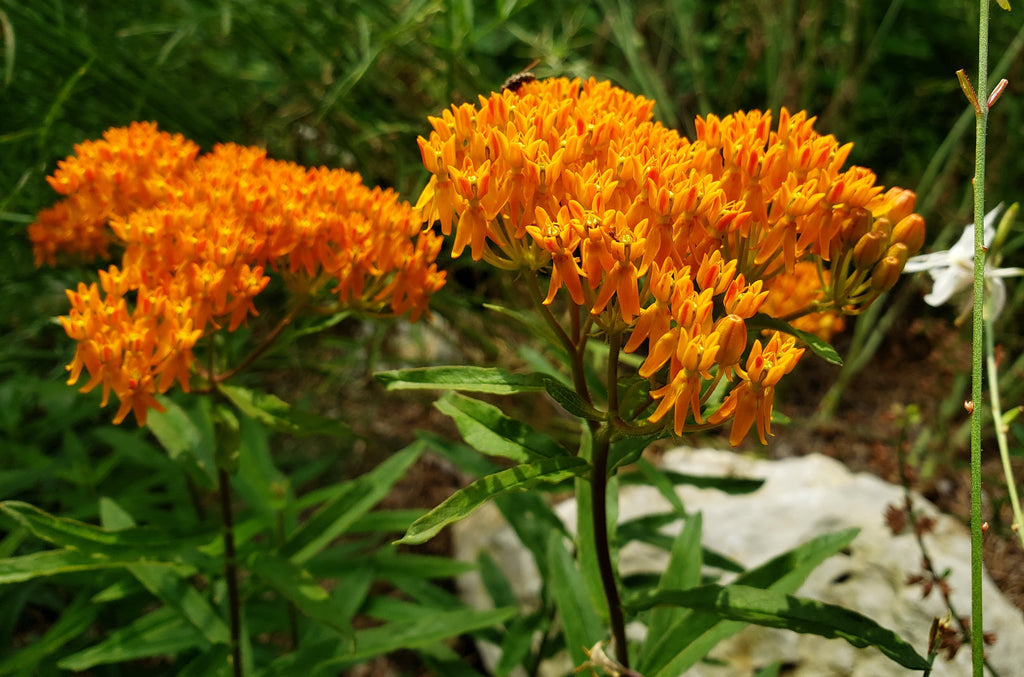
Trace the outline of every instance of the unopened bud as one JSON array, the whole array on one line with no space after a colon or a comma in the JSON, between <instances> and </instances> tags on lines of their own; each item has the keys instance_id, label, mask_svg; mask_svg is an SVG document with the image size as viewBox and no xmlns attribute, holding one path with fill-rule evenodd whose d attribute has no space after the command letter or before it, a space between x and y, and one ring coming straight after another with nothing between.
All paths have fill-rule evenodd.
<instances>
[{"instance_id":1,"label":"unopened bud","mask_svg":"<svg viewBox=\"0 0 1024 677\"><path fill-rule=\"evenodd\" d=\"M892 225L893 221L886 217L875 218L872 228L872 232L879 232L883 234L888 242L891 237L893 228Z\"/></svg>"},{"instance_id":2,"label":"unopened bud","mask_svg":"<svg viewBox=\"0 0 1024 677\"><path fill-rule=\"evenodd\" d=\"M744 320L738 315L730 314L720 320L717 325L716 330L719 336L719 350L716 356L716 360L719 365L726 367L738 363L747 347L747 333Z\"/></svg>"},{"instance_id":3,"label":"unopened bud","mask_svg":"<svg viewBox=\"0 0 1024 677\"><path fill-rule=\"evenodd\" d=\"M887 249L886 257L895 257L899 262L901 270L905 265L909 254L909 250L907 245L901 242L896 242Z\"/></svg>"},{"instance_id":4,"label":"unopened bud","mask_svg":"<svg viewBox=\"0 0 1024 677\"><path fill-rule=\"evenodd\" d=\"M871 287L877 291L885 291L892 288L899 279L903 266L897 258L893 256L887 256L877 264L872 272L871 279Z\"/></svg>"},{"instance_id":5,"label":"unopened bud","mask_svg":"<svg viewBox=\"0 0 1024 677\"><path fill-rule=\"evenodd\" d=\"M851 209L849 214L840 227L840 236L843 241L847 243L857 242L862 237L871 230L874 218L870 211L861 207L855 207Z\"/></svg>"},{"instance_id":6,"label":"unopened bud","mask_svg":"<svg viewBox=\"0 0 1024 677\"><path fill-rule=\"evenodd\" d=\"M873 229L860 238L857 242L854 249L853 261L858 270L868 270L883 257L889 239L882 233Z\"/></svg>"},{"instance_id":7,"label":"unopened bud","mask_svg":"<svg viewBox=\"0 0 1024 677\"><path fill-rule=\"evenodd\" d=\"M891 206L887 215L892 222L898 222L912 214L916 203L916 194L911 190L893 187L886 195L886 202L890 202Z\"/></svg>"},{"instance_id":8,"label":"unopened bud","mask_svg":"<svg viewBox=\"0 0 1024 677\"><path fill-rule=\"evenodd\" d=\"M920 215L915 213L907 216L900 220L894 228L892 234L892 240L905 244L908 250L908 254L911 256L915 255L924 245L926 233L925 221Z\"/></svg>"}]
</instances>

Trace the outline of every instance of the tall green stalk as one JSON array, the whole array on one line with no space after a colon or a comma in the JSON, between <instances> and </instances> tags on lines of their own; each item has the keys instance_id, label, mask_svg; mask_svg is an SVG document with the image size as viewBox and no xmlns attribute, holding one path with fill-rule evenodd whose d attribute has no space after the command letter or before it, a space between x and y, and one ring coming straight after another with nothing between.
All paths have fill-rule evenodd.
<instances>
[{"instance_id":1,"label":"tall green stalk","mask_svg":"<svg viewBox=\"0 0 1024 677\"><path fill-rule=\"evenodd\" d=\"M983 615L982 582L983 569L981 483L981 436L982 414L983 333L984 277L985 262L984 239L984 218L985 166L988 110L988 40L989 0L979 0L979 56L977 86L973 100L976 116L976 146L974 187L974 287L972 325L972 378L971 399L968 404L971 420L971 542L972 602L971 625L972 665L974 677L983 677Z\"/></svg>"}]
</instances>

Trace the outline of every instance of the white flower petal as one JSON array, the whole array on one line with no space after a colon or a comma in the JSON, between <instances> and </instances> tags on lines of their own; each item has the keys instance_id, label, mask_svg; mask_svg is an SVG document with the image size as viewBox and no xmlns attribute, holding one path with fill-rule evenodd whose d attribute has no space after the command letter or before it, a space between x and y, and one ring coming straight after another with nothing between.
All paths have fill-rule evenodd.
<instances>
[{"instance_id":1,"label":"white flower petal","mask_svg":"<svg viewBox=\"0 0 1024 677\"><path fill-rule=\"evenodd\" d=\"M1019 276L1024 275L1024 268L1016 267L1011 268L999 268L995 269L987 268L985 274L987 278L1001 278Z\"/></svg>"},{"instance_id":2,"label":"white flower petal","mask_svg":"<svg viewBox=\"0 0 1024 677\"><path fill-rule=\"evenodd\" d=\"M947 302L958 292L970 286L971 280L962 276L955 274L955 269L951 268L950 273L936 278L931 292L923 298L930 305L937 307L942 305Z\"/></svg>"},{"instance_id":3,"label":"white flower petal","mask_svg":"<svg viewBox=\"0 0 1024 677\"><path fill-rule=\"evenodd\" d=\"M1006 292L1005 285L1002 279L997 277L997 278L986 279L985 288L984 308L985 316L990 318L994 321L1001 313L1005 305L1006 297Z\"/></svg>"},{"instance_id":4,"label":"white flower petal","mask_svg":"<svg viewBox=\"0 0 1024 677\"><path fill-rule=\"evenodd\" d=\"M904 273L914 273L941 267L949 267L949 251L941 251L939 252L930 253L915 256L908 259L903 270Z\"/></svg>"}]
</instances>

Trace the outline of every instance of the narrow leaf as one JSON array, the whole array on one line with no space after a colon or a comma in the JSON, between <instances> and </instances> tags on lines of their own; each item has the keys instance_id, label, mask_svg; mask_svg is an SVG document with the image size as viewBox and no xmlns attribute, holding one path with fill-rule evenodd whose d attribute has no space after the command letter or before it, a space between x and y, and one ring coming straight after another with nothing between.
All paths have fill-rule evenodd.
<instances>
[{"instance_id":1,"label":"narrow leaf","mask_svg":"<svg viewBox=\"0 0 1024 677\"><path fill-rule=\"evenodd\" d=\"M674 623L662 636L647 642L638 669L652 677L673 677L684 672L721 641L741 631L746 623L725 620L711 613L688 612ZM794 593L816 566L848 545L860 530L853 528L834 533L822 535L741 574L734 580L735 584L768 589L778 593Z\"/></svg>"},{"instance_id":2,"label":"narrow leaf","mask_svg":"<svg viewBox=\"0 0 1024 677\"><path fill-rule=\"evenodd\" d=\"M389 493L391 488L425 450L426 446L423 442L415 442L387 459L370 472L343 485L346 490L338 494L334 499L323 506L293 534L281 548L280 554L298 564L307 561L348 529Z\"/></svg>"},{"instance_id":3,"label":"narrow leaf","mask_svg":"<svg viewBox=\"0 0 1024 677\"><path fill-rule=\"evenodd\" d=\"M751 320L751 328L758 327L764 327L777 330L794 336L809 347L814 353L827 362L839 366L843 365L842 359L836 350L827 342L811 333L797 329L791 325L781 320L763 315L758 315L755 320Z\"/></svg>"},{"instance_id":4,"label":"narrow leaf","mask_svg":"<svg viewBox=\"0 0 1024 677\"><path fill-rule=\"evenodd\" d=\"M687 590L666 590L643 593L630 600L626 606L635 612L663 605L679 606L718 615L724 618L758 625L792 630L799 633L819 635L828 638L840 638L857 647L873 646L894 661L907 668L915 670L928 669L928 662L896 634L857 612L837 606L773 591L733 584L727 586L707 585Z\"/></svg>"},{"instance_id":5,"label":"narrow leaf","mask_svg":"<svg viewBox=\"0 0 1024 677\"><path fill-rule=\"evenodd\" d=\"M80 672L98 665L120 663L136 659L173 654L189 649L196 648L206 650L209 646L199 632L191 625L186 623L171 609L161 608L137 620L130 625L110 633L103 641L59 661L58 668Z\"/></svg>"},{"instance_id":6,"label":"narrow leaf","mask_svg":"<svg viewBox=\"0 0 1024 677\"><path fill-rule=\"evenodd\" d=\"M469 366L442 366L389 371L376 374L376 378L386 385L387 390L404 389L431 389L508 394L526 392L535 392L544 390L546 377L539 374L514 374L501 369Z\"/></svg>"},{"instance_id":7,"label":"narrow leaf","mask_svg":"<svg viewBox=\"0 0 1024 677\"><path fill-rule=\"evenodd\" d=\"M309 572L296 565L287 559L264 553L257 553L249 562L249 568L294 605L303 614L332 628L340 634L344 641L351 643L354 639L349 617L344 609L331 598L327 590L320 586Z\"/></svg>"},{"instance_id":8,"label":"narrow leaf","mask_svg":"<svg viewBox=\"0 0 1024 677\"><path fill-rule=\"evenodd\" d=\"M709 488L718 490L730 494L745 494L754 492L763 485L764 480L743 478L696 475L675 472L662 469L662 474L674 485L682 484L702 489ZM643 474L630 472L619 476L624 485L645 485L649 482Z\"/></svg>"},{"instance_id":9,"label":"narrow leaf","mask_svg":"<svg viewBox=\"0 0 1024 677\"><path fill-rule=\"evenodd\" d=\"M210 644L228 644L230 640L230 632L222 619L201 594L188 582L166 567L158 564L138 563L127 566L128 569L139 582L169 608L174 610L186 621L196 628Z\"/></svg>"},{"instance_id":10,"label":"narrow leaf","mask_svg":"<svg viewBox=\"0 0 1024 677\"><path fill-rule=\"evenodd\" d=\"M396 542L416 544L426 542L446 526L464 518L485 502L508 492L527 489L541 482L558 482L571 476L583 473L589 465L585 460L574 457L563 457L518 466L487 476L456 492L433 510L412 524L404 537Z\"/></svg>"},{"instance_id":11,"label":"narrow leaf","mask_svg":"<svg viewBox=\"0 0 1024 677\"><path fill-rule=\"evenodd\" d=\"M21 524L39 538L59 546L72 547L88 552L126 558L133 556L149 559L158 558L162 556L173 557L185 548L203 545L217 537L213 534L168 536L167 532L148 527L140 527L111 531L81 522L49 514L29 504L18 501L5 501L0 504L1 511Z\"/></svg>"},{"instance_id":12,"label":"narrow leaf","mask_svg":"<svg viewBox=\"0 0 1024 677\"><path fill-rule=\"evenodd\" d=\"M328 435L341 439L348 439L356 436L347 423L310 412L296 409L286 402L271 394L261 393L240 387L222 385L218 387L239 410L274 430L295 435L312 435L321 434Z\"/></svg>"},{"instance_id":13,"label":"narrow leaf","mask_svg":"<svg viewBox=\"0 0 1024 677\"><path fill-rule=\"evenodd\" d=\"M98 554L92 554L75 549L46 550L18 557L7 558L0 560L0 585L27 581L37 578L88 571L124 568L138 561L138 557L130 556L125 558L111 557ZM160 564L180 575L191 575L195 573L194 568L179 564L168 562Z\"/></svg>"},{"instance_id":14,"label":"narrow leaf","mask_svg":"<svg viewBox=\"0 0 1024 677\"><path fill-rule=\"evenodd\" d=\"M702 513L696 513L688 518L673 544L669 561L659 582L658 590L678 589L683 590L695 587L700 584L702 563L701 551L702 521ZM663 606L652 609L648 623L648 631L651 637L661 637L682 615L682 609Z\"/></svg>"},{"instance_id":15,"label":"narrow leaf","mask_svg":"<svg viewBox=\"0 0 1024 677\"><path fill-rule=\"evenodd\" d=\"M587 592L580 574L571 555L566 548L565 541L559 533L551 532L548 543L548 556L550 581L550 588L563 623L566 644L574 665L581 665L589 659L585 651L604 637L604 629Z\"/></svg>"},{"instance_id":16,"label":"narrow leaf","mask_svg":"<svg viewBox=\"0 0 1024 677\"><path fill-rule=\"evenodd\" d=\"M14 673L29 674L41 674L37 667L42 660L58 651L70 641L85 632L99 613L100 609L97 605L91 603L86 592L82 592L71 603L63 609L58 619L49 627L41 638L36 638L29 644L20 648L0 664L0 676Z\"/></svg>"},{"instance_id":17,"label":"narrow leaf","mask_svg":"<svg viewBox=\"0 0 1024 677\"><path fill-rule=\"evenodd\" d=\"M453 419L466 442L482 453L493 456L502 456L519 463L570 455L568 451L549 436L534 430L531 426L506 416L496 406L456 393L448 393L434 404L436 408Z\"/></svg>"}]
</instances>

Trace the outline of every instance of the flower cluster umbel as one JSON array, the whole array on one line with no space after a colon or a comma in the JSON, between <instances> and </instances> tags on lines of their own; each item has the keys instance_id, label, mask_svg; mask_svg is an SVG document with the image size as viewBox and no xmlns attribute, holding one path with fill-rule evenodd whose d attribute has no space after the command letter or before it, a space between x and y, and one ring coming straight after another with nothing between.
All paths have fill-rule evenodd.
<instances>
[{"instance_id":1,"label":"flower cluster umbel","mask_svg":"<svg viewBox=\"0 0 1024 677\"><path fill-rule=\"evenodd\" d=\"M331 313L345 308L374 313L410 313L414 320L425 311L429 296L444 284L445 276L435 265L442 238L422 229L420 214L391 191L365 188L357 174L272 160L260 149L226 143L201 156L192 141L160 131L150 122L106 131L102 140L80 143L49 180L52 187L67 198L43 212L29 230L37 263L56 263L58 256L107 257L111 243L123 248L121 263L99 272L99 281L67 291L72 310L61 321L68 335L78 342L68 381L75 384L84 369L90 375L83 392L102 385L104 407L112 391L121 403L114 422L121 422L131 410L143 425L149 408L161 408L155 397L177 383L187 392L194 367L193 350L201 336L224 327L231 332L257 312L253 301L277 271L298 299L294 305Z\"/></svg>"},{"instance_id":2,"label":"flower cluster umbel","mask_svg":"<svg viewBox=\"0 0 1024 677\"><path fill-rule=\"evenodd\" d=\"M759 311L825 337L841 327L841 315L857 313L895 283L904 264L924 243L924 221L913 213L915 194L897 187L885 192L867 168L843 168L852 147L813 130L814 118L782 110L775 126L770 115L756 111L696 119L697 138L692 141L652 120L653 102L603 82L560 78L534 81L451 109L429 119L434 131L419 141L423 163L433 176L417 203L448 235L454 231L453 255L469 247L472 257L512 271L551 271L545 305L567 296L566 303L587 311L592 331L626 336L625 351L648 350L639 374L652 380L651 398L660 402L648 418L655 423L674 410L674 431L732 420L731 444L738 444L755 424L762 442L768 434L775 384L795 366L803 351L792 336L768 332L748 346L747 323ZM735 383L720 405L709 411L710 394L723 378Z\"/></svg>"}]
</instances>

